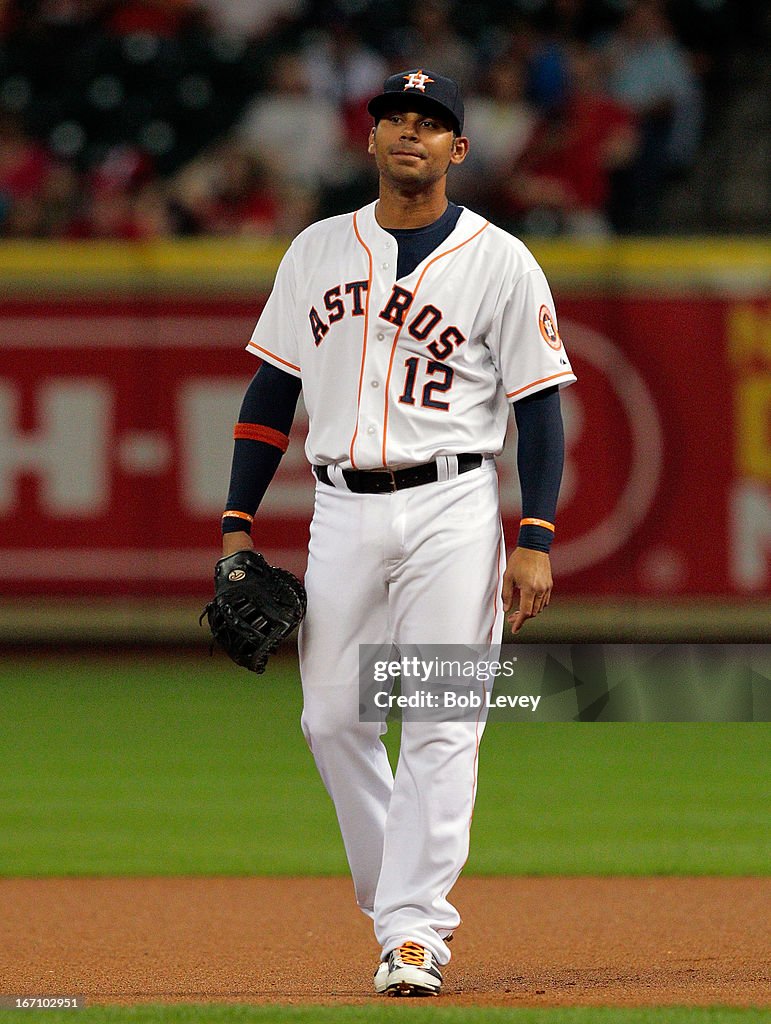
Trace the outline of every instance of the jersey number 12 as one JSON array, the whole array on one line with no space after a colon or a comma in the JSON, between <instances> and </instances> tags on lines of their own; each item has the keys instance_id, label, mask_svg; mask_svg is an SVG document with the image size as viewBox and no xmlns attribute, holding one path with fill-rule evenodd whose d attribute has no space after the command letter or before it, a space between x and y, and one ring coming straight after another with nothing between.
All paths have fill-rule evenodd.
<instances>
[{"instance_id":1,"label":"jersey number 12","mask_svg":"<svg viewBox=\"0 0 771 1024\"><path fill-rule=\"evenodd\" d=\"M426 381L422 389L420 405L426 408L431 408L445 411L449 411L449 402L436 399L435 394L448 392L452 386L454 375L454 370L442 362L431 360L426 363L425 373L433 378L440 374L442 379L437 379ZM415 393L419 364L421 360L417 357L411 357L405 360L406 373L403 391L399 399L400 403L412 406L416 405Z\"/></svg>"}]
</instances>

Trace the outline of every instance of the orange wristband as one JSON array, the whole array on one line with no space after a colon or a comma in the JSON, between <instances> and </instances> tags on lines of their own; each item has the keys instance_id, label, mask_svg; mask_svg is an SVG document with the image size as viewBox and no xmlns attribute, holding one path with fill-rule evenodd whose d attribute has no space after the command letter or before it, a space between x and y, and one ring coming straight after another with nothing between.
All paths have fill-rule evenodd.
<instances>
[{"instance_id":1,"label":"orange wristband","mask_svg":"<svg viewBox=\"0 0 771 1024\"><path fill-rule=\"evenodd\" d=\"M223 513L222 517L223 519L228 517L237 518L247 521L250 525L253 521L253 516L243 512L234 510L228 510Z\"/></svg>"},{"instance_id":2,"label":"orange wristband","mask_svg":"<svg viewBox=\"0 0 771 1024\"><path fill-rule=\"evenodd\" d=\"M528 517L520 520L520 527L529 525L538 526L545 528L553 533L555 532L555 525L549 522L541 519Z\"/></svg>"}]
</instances>

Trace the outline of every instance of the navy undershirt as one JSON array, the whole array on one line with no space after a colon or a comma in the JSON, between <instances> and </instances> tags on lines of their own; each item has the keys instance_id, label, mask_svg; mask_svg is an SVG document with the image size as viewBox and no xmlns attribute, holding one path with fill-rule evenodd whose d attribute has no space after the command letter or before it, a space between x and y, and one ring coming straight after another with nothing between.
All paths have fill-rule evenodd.
<instances>
[{"instance_id":1,"label":"navy undershirt","mask_svg":"<svg viewBox=\"0 0 771 1024\"><path fill-rule=\"evenodd\" d=\"M518 434L518 468L522 498L522 516L554 522L563 463L564 440L558 387L550 387L518 401L514 405ZM247 389L239 415L239 422L259 424L289 434L301 388L301 379L263 362ZM226 508L254 515L278 467L282 454L274 445L246 439L237 439L234 444L230 484ZM397 280L406 277L453 232L463 209L451 202L441 217L429 226L413 229L387 229L398 244ZM548 552L553 535L549 530L535 525L520 528L518 545ZM229 517L222 520L222 532L244 531L244 521Z\"/></svg>"},{"instance_id":2,"label":"navy undershirt","mask_svg":"<svg viewBox=\"0 0 771 1024\"><path fill-rule=\"evenodd\" d=\"M514 402L514 410L518 433L517 462L522 500L522 518L539 518L554 525L556 517L556 508L562 474L564 457L564 435L558 386L552 386ZM549 552L553 537L552 530L535 525L520 526L518 541L519 546Z\"/></svg>"},{"instance_id":3,"label":"navy undershirt","mask_svg":"<svg viewBox=\"0 0 771 1024\"><path fill-rule=\"evenodd\" d=\"M450 202L441 217L430 225L413 229L384 229L396 239L398 246L397 279L405 278L452 233L462 212L462 208Z\"/></svg>"},{"instance_id":4,"label":"navy undershirt","mask_svg":"<svg viewBox=\"0 0 771 1024\"><path fill-rule=\"evenodd\" d=\"M259 368L246 390L237 422L257 424L274 429L286 435L290 432L301 388L301 379L280 369L265 361ZM245 512L254 516L278 467L283 453L278 447L264 442L241 438L234 441L230 481L226 509ZM249 531L243 519L227 517L222 520L222 532Z\"/></svg>"}]
</instances>

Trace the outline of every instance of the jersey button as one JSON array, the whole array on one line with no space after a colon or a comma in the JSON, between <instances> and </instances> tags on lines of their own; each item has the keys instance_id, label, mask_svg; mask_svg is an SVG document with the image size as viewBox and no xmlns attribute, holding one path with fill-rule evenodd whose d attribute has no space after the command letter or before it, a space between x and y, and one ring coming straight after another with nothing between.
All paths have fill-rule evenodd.
<instances>
[{"instance_id":1,"label":"jersey button","mask_svg":"<svg viewBox=\"0 0 771 1024\"><path fill-rule=\"evenodd\" d=\"M367 428L367 435L371 435L375 433L375 427L371 426Z\"/></svg>"},{"instance_id":2,"label":"jersey button","mask_svg":"<svg viewBox=\"0 0 771 1024\"><path fill-rule=\"evenodd\" d=\"M376 388L380 387L379 381L375 380L371 380L371 387Z\"/></svg>"},{"instance_id":3,"label":"jersey button","mask_svg":"<svg viewBox=\"0 0 771 1024\"><path fill-rule=\"evenodd\" d=\"M381 332L377 334L377 340L382 341L383 341L385 337L384 333Z\"/></svg>"},{"instance_id":4,"label":"jersey button","mask_svg":"<svg viewBox=\"0 0 771 1024\"><path fill-rule=\"evenodd\" d=\"M382 265L382 269L386 270L389 269L390 264L388 262L384 262Z\"/></svg>"}]
</instances>

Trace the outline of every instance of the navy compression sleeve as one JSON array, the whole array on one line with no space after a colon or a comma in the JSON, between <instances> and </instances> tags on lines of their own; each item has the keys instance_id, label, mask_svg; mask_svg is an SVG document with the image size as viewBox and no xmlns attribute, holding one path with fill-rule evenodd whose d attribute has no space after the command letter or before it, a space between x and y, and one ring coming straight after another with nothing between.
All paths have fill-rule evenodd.
<instances>
[{"instance_id":1,"label":"navy compression sleeve","mask_svg":"<svg viewBox=\"0 0 771 1024\"><path fill-rule=\"evenodd\" d=\"M293 375L286 373L267 363L263 363L247 387L234 431L234 446L229 489L225 512L222 519L222 532L250 531L252 519L277 469L288 442L288 438L301 388L301 381Z\"/></svg>"},{"instance_id":2,"label":"navy compression sleeve","mask_svg":"<svg viewBox=\"0 0 771 1024\"><path fill-rule=\"evenodd\" d=\"M517 546L548 552L553 538L555 517L564 459L564 434L560 405L559 390L556 386L545 389L518 401L514 405L518 434L517 462L522 496L522 519Z\"/></svg>"}]
</instances>

